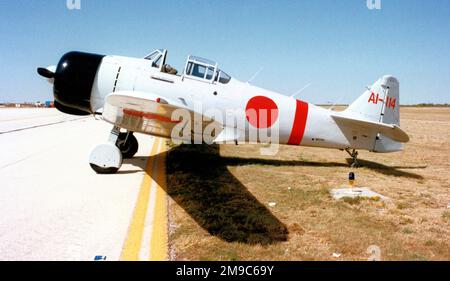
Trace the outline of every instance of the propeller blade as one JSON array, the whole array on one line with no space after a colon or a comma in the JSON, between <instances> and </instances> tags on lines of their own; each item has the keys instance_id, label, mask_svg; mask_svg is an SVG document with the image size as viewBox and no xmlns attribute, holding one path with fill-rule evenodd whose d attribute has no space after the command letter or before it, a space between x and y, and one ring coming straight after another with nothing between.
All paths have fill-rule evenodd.
<instances>
[{"instance_id":1,"label":"propeller blade","mask_svg":"<svg viewBox=\"0 0 450 281\"><path fill-rule=\"evenodd\" d=\"M41 67L37 68L37 70L38 74L46 78L50 79L54 78L55 74L54 72L47 68L44 68Z\"/></svg>"}]
</instances>

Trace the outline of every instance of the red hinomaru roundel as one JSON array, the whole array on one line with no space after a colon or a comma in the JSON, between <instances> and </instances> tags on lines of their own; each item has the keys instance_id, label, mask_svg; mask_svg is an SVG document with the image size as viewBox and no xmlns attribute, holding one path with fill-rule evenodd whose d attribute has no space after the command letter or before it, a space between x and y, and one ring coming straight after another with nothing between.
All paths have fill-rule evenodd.
<instances>
[{"instance_id":1,"label":"red hinomaru roundel","mask_svg":"<svg viewBox=\"0 0 450 281\"><path fill-rule=\"evenodd\" d=\"M257 128L269 128L277 121L278 117L278 108L275 102L271 99L267 97L263 96L253 96L248 102L246 108L246 117L249 123L253 126Z\"/></svg>"}]
</instances>

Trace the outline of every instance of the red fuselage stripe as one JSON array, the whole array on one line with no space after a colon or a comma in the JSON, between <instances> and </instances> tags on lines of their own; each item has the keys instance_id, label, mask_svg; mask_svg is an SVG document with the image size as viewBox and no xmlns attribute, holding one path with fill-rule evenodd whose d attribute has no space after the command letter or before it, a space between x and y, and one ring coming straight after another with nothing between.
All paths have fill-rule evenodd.
<instances>
[{"instance_id":1,"label":"red fuselage stripe","mask_svg":"<svg viewBox=\"0 0 450 281\"><path fill-rule=\"evenodd\" d=\"M296 104L296 108L295 117L291 134L289 139L288 144L295 145L299 145L301 142L304 134L308 113L308 103L302 102L304 101L297 100Z\"/></svg>"}]
</instances>

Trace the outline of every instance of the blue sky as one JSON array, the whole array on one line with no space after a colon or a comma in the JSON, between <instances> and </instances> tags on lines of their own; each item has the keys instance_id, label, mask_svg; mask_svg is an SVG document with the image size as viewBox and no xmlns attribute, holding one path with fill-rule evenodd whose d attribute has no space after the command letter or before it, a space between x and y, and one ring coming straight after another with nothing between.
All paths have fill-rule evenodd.
<instances>
[{"instance_id":1,"label":"blue sky","mask_svg":"<svg viewBox=\"0 0 450 281\"><path fill-rule=\"evenodd\" d=\"M259 70L264 68L252 82L258 86L290 95L309 83L313 84L299 95L300 99L316 103L338 102L347 103L355 99L363 92L365 87L384 74L394 74L400 81L401 104L409 104L423 102L450 103L450 2L446 0L381 0L381 10L368 10L365 0L330 1L325 0L269 1L232 0L210 1L81 0L81 10L69 10L66 6L66 0L1 0L0 5L0 102L48 100L52 99L51 86L36 74L36 67L55 64L66 51L77 50L105 54L142 57L155 48L165 48L169 50L168 62L180 70L184 65L187 55L192 54L218 61L220 67L236 78L246 81Z\"/></svg>"}]
</instances>

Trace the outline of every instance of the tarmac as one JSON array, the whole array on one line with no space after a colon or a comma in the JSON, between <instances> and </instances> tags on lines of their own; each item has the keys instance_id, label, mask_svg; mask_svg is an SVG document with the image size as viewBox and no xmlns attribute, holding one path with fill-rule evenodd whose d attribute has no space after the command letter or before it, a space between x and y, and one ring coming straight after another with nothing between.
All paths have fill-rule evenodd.
<instances>
[{"instance_id":1,"label":"tarmac","mask_svg":"<svg viewBox=\"0 0 450 281\"><path fill-rule=\"evenodd\" d=\"M0 260L167 260L167 197L165 191L165 168L164 157L155 157L166 150L165 140L136 133L139 143L139 151L133 159L126 160L117 174L111 175L98 175L90 167L88 161L90 151L96 144L107 141L112 125L92 117L80 117L62 114L55 109L0 109Z\"/></svg>"}]
</instances>

